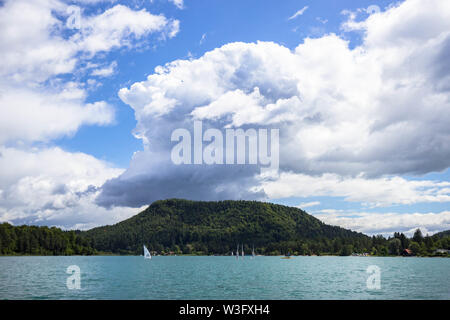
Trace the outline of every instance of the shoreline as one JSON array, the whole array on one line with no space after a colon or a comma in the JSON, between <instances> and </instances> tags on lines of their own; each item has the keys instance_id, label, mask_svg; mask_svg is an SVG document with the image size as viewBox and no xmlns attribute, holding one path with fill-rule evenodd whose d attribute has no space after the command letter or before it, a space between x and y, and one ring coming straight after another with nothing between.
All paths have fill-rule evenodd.
<instances>
[{"instance_id":1,"label":"shoreline","mask_svg":"<svg viewBox=\"0 0 450 320\"><path fill-rule=\"evenodd\" d=\"M395 256L391 255L385 256L356 256L348 255L350 256L332 255L291 255L290 258L303 257L339 257L346 258L350 257L359 258L450 258L450 256ZM0 258L5 257L106 257L110 256L119 257L143 257L142 255L138 255L126 254L128 255L120 254L105 254L83 255L21 255L0 255ZM225 255L207 255L185 254L180 254L178 255L153 255L152 258L157 257L184 257L188 256L195 257L226 257L235 258L235 256ZM258 255L255 257L286 257L283 255ZM252 255L246 255L245 258L250 258Z\"/></svg>"}]
</instances>

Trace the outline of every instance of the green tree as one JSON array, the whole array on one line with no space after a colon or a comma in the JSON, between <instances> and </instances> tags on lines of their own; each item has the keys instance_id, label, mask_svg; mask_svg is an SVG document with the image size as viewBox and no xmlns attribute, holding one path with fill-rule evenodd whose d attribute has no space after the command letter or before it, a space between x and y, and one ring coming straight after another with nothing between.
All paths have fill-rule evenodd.
<instances>
[{"instance_id":1,"label":"green tree","mask_svg":"<svg viewBox=\"0 0 450 320\"><path fill-rule=\"evenodd\" d=\"M353 250L353 246L351 245L345 245L342 249L342 250L340 254L342 256L348 256L352 254Z\"/></svg>"},{"instance_id":2,"label":"green tree","mask_svg":"<svg viewBox=\"0 0 450 320\"><path fill-rule=\"evenodd\" d=\"M387 256L389 251L388 252L388 248L387 247L383 245L384 246L381 246L379 250L379 254L382 256Z\"/></svg>"},{"instance_id":3,"label":"green tree","mask_svg":"<svg viewBox=\"0 0 450 320\"><path fill-rule=\"evenodd\" d=\"M389 254L394 255L398 255L400 254L401 246L401 240L397 238L395 238L389 241L389 247L388 245L389 250Z\"/></svg>"},{"instance_id":4,"label":"green tree","mask_svg":"<svg viewBox=\"0 0 450 320\"><path fill-rule=\"evenodd\" d=\"M13 226L7 223L0 224L0 254L39 255L83 254L81 253L92 254L96 252L91 246L90 248L89 242L82 238L73 231L63 231L57 228L40 227L32 226Z\"/></svg>"},{"instance_id":5,"label":"green tree","mask_svg":"<svg viewBox=\"0 0 450 320\"><path fill-rule=\"evenodd\" d=\"M414 255L418 255L420 252L420 248L421 250L420 244L414 241L411 241L409 248L412 252Z\"/></svg>"},{"instance_id":6,"label":"green tree","mask_svg":"<svg viewBox=\"0 0 450 320\"><path fill-rule=\"evenodd\" d=\"M415 233L414 234L412 239L414 239L412 240L418 243L421 243L423 240L423 235L420 229L416 229Z\"/></svg>"},{"instance_id":7,"label":"green tree","mask_svg":"<svg viewBox=\"0 0 450 320\"><path fill-rule=\"evenodd\" d=\"M303 243L300 248L299 253L301 255L310 255L310 250L307 244L305 243Z\"/></svg>"}]
</instances>

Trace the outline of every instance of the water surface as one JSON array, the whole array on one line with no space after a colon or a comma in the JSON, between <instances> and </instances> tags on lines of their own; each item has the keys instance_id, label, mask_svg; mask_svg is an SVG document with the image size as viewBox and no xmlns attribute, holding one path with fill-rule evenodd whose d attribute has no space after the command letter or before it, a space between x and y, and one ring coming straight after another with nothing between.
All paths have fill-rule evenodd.
<instances>
[{"instance_id":1,"label":"water surface","mask_svg":"<svg viewBox=\"0 0 450 320\"><path fill-rule=\"evenodd\" d=\"M337 257L294 257L290 259L282 259L278 257L257 257L253 259L247 258L237 261L234 257L214 256L180 256L154 257L150 261L137 256L82 256L52 257L0 257L0 299L450 299L450 259L446 258ZM377 265L381 271L381 290L369 290L365 282L370 275L366 271L369 265ZM70 275L66 273L67 266L78 265L81 271L80 278L81 290L69 290L65 284Z\"/></svg>"}]
</instances>

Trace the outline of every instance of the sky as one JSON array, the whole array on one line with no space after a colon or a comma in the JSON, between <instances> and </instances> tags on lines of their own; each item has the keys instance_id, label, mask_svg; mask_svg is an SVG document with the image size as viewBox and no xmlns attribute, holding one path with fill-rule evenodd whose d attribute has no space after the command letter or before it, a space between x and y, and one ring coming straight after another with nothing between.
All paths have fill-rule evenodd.
<instances>
[{"instance_id":1,"label":"sky","mask_svg":"<svg viewBox=\"0 0 450 320\"><path fill-rule=\"evenodd\" d=\"M85 229L118 222L136 214L155 200L173 198L200 200L242 199L268 201L301 208L325 222L369 234L411 233L417 228L428 234L450 229L450 2L446 0L365 1L329 0L286 1L146 0L121 1L117 0L2 0L0 4L0 208L0 222L55 226L67 229ZM202 121L205 128L279 129L279 171L271 176L262 175L258 165L175 165L169 156L174 145L170 135L177 128L192 129L194 121Z\"/></svg>"}]
</instances>

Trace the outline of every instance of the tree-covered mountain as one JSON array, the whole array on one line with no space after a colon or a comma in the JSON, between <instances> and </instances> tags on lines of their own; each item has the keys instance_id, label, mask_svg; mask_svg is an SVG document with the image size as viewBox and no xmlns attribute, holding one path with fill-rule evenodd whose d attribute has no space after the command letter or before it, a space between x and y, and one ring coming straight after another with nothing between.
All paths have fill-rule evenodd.
<instances>
[{"instance_id":1,"label":"tree-covered mountain","mask_svg":"<svg viewBox=\"0 0 450 320\"><path fill-rule=\"evenodd\" d=\"M365 235L338 227L325 224L316 218L299 209L286 206L254 201L223 201L211 202L172 199L155 202L139 214L117 224L91 229L81 235L91 240L93 247L100 251L110 251L114 253L141 253L143 243L151 250L159 252L165 252L172 251L178 253L226 254L236 249L237 244L244 244L244 248L248 253L254 246L259 253L310 252L333 252L342 250L344 245L350 245L358 249L367 249L371 239Z\"/></svg>"},{"instance_id":2,"label":"tree-covered mountain","mask_svg":"<svg viewBox=\"0 0 450 320\"><path fill-rule=\"evenodd\" d=\"M435 249L450 249L450 236L447 231L431 236L424 236L418 228L411 239L399 232L387 239L382 236L368 236L339 227L327 225L304 211L293 207L253 201L228 201L208 202L171 199L155 202L139 214L114 225L95 228L87 231L63 231L55 227L13 226L7 223L0 224L0 255L84 255L109 253L116 254L142 254L142 244L159 254L229 254L236 249L237 245L244 245L244 251L249 254L254 246L256 253L268 255L291 253L295 255L349 255L353 253L365 253L382 256L403 254L406 248L414 255L426 256L447 255Z\"/></svg>"}]
</instances>

